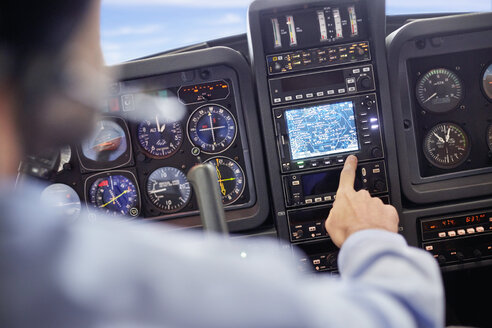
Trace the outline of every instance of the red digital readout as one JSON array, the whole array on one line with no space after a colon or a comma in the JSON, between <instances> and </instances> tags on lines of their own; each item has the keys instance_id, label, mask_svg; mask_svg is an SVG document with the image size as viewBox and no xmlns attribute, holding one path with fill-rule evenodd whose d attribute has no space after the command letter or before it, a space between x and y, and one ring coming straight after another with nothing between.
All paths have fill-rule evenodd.
<instances>
[{"instance_id":1,"label":"red digital readout","mask_svg":"<svg viewBox=\"0 0 492 328\"><path fill-rule=\"evenodd\" d=\"M486 214L482 214L478 215L470 216L466 217L466 223L479 223L483 221L486 217Z\"/></svg>"},{"instance_id":2,"label":"red digital readout","mask_svg":"<svg viewBox=\"0 0 492 328\"><path fill-rule=\"evenodd\" d=\"M464 227L473 225L481 223L487 221L487 213L482 213L480 214L451 218L449 218L424 222L422 227L424 232L427 231L432 231L445 229L457 227Z\"/></svg>"}]
</instances>

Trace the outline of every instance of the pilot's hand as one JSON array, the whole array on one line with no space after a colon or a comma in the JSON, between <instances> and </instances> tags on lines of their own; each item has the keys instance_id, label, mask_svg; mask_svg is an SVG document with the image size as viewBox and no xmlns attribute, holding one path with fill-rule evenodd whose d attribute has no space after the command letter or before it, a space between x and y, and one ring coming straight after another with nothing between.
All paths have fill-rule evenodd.
<instances>
[{"instance_id":1,"label":"pilot's hand","mask_svg":"<svg viewBox=\"0 0 492 328\"><path fill-rule=\"evenodd\" d=\"M337 192L336 200L328 218L325 223L326 229L335 244L340 247L350 235L358 231L368 229L381 229L397 233L399 218L396 209L390 205L386 205L378 198L372 198L367 190L363 190L356 192L354 189L354 183L356 175L357 163L357 158L354 156L349 156L346 161L340 177L340 183Z\"/></svg>"}]
</instances>

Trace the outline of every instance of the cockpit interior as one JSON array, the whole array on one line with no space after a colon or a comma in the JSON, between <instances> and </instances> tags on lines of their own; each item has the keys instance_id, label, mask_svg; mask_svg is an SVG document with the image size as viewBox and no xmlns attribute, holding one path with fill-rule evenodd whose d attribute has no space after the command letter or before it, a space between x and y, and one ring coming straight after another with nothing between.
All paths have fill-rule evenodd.
<instances>
[{"instance_id":1,"label":"cockpit interior","mask_svg":"<svg viewBox=\"0 0 492 328\"><path fill-rule=\"evenodd\" d=\"M298 269L320 275L337 275L337 249L323 226L335 200L340 174L347 155L356 155L359 161L355 185L396 208L400 217L399 233L412 245L430 253L441 268L446 294L446 325L492 326L486 312L491 307L492 247L492 12L471 13L387 15L384 0L257 0L250 3L247 13L248 32L138 58L109 67L118 76L102 105L102 117L87 141L60 149L55 162L46 162L46 167L55 166L54 174L47 168L26 166L27 173L50 181L44 196L61 195L64 201L59 204L67 217L76 219L82 210L96 217L101 211L109 215L121 215L131 220L144 220L168 229L202 229L202 205L188 174L196 164L209 163L215 170L228 230L233 238L268 237L278 239L303 253ZM153 108L168 108L169 115L154 114Z\"/></svg>"}]
</instances>

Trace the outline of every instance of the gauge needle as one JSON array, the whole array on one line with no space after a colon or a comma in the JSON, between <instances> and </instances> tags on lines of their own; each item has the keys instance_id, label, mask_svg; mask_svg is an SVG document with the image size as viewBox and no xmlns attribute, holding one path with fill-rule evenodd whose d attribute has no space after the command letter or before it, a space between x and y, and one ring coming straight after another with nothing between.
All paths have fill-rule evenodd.
<instances>
[{"instance_id":1,"label":"gauge needle","mask_svg":"<svg viewBox=\"0 0 492 328\"><path fill-rule=\"evenodd\" d=\"M166 125L167 124L163 124L160 130L158 131L161 133L163 133L165 131Z\"/></svg>"},{"instance_id":2,"label":"gauge needle","mask_svg":"<svg viewBox=\"0 0 492 328\"><path fill-rule=\"evenodd\" d=\"M438 138L439 141L443 143L445 143L445 140L434 132L433 133L436 138Z\"/></svg>"},{"instance_id":3,"label":"gauge needle","mask_svg":"<svg viewBox=\"0 0 492 328\"><path fill-rule=\"evenodd\" d=\"M446 142L448 142L449 141L451 128L449 128L446 136Z\"/></svg>"},{"instance_id":4,"label":"gauge needle","mask_svg":"<svg viewBox=\"0 0 492 328\"><path fill-rule=\"evenodd\" d=\"M424 103L428 102L429 101L435 97L437 96L437 92L436 92L423 102Z\"/></svg>"},{"instance_id":5,"label":"gauge needle","mask_svg":"<svg viewBox=\"0 0 492 328\"><path fill-rule=\"evenodd\" d=\"M213 126L212 115L209 113L210 124L211 128L211 132L213 139L214 144L216 143L215 138L215 136Z\"/></svg>"},{"instance_id":6,"label":"gauge needle","mask_svg":"<svg viewBox=\"0 0 492 328\"><path fill-rule=\"evenodd\" d=\"M160 132L161 132L161 128L158 117L156 114L156 121L157 131Z\"/></svg>"},{"instance_id":7,"label":"gauge needle","mask_svg":"<svg viewBox=\"0 0 492 328\"><path fill-rule=\"evenodd\" d=\"M218 168L219 166L219 159L216 159L217 164L216 169L217 174L221 190L221 193L225 196L227 192L226 191L225 187L223 183L224 180L222 180L221 174Z\"/></svg>"},{"instance_id":8,"label":"gauge needle","mask_svg":"<svg viewBox=\"0 0 492 328\"><path fill-rule=\"evenodd\" d=\"M228 178L230 179L223 179L219 180L219 182L230 181L234 181L237 179L233 178Z\"/></svg>"},{"instance_id":9,"label":"gauge needle","mask_svg":"<svg viewBox=\"0 0 492 328\"><path fill-rule=\"evenodd\" d=\"M101 206L100 208L103 208L107 206L113 202L114 202L118 199L130 191L126 190L123 193L116 197L114 197L107 203Z\"/></svg>"}]
</instances>

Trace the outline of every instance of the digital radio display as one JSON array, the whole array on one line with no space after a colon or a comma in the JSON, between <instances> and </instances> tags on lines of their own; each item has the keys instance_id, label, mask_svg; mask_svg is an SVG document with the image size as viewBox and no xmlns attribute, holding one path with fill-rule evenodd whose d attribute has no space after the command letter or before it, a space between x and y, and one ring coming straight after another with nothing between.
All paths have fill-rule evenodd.
<instances>
[{"instance_id":1,"label":"digital radio display","mask_svg":"<svg viewBox=\"0 0 492 328\"><path fill-rule=\"evenodd\" d=\"M354 110L354 105L352 101L340 102L341 103L318 105L305 108L289 110L285 111L285 118L290 142L291 160L298 160L342 153L356 151L360 150L357 135Z\"/></svg>"},{"instance_id":2,"label":"digital radio display","mask_svg":"<svg viewBox=\"0 0 492 328\"><path fill-rule=\"evenodd\" d=\"M422 224L423 232L439 231L451 228L458 228L470 226L477 224L488 222L489 220L487 213L483 213L479 214L459 217L438 219L430 221L423 222Z\"/></svg>"},{"instance_id":3,"label":"digital radio display","mask_svg":"<svg viewBox=\"0 0 492 328\"><path fill-rule=\"evenodd\" d=\"M340 178L341 170L331 170L333 171L303 175L301 179L302 179L303 192L304 196L311 196L331 193L335 193L338 188ZM358 174L357 174L354 185L354 190L359 190L363 188L363 184Z\"/></svg>"}]
</instances>

